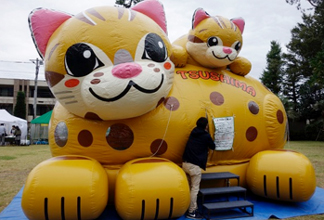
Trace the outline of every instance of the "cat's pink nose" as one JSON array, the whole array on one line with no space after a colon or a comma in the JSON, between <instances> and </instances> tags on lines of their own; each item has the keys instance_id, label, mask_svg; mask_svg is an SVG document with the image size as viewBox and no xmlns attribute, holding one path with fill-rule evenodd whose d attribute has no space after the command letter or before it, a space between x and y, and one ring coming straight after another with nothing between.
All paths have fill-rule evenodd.
<instances>
[{"instance_id":1,"label":"cat's pink nose","mask_svg":"<svg viewBox=\"0 0 324 220\"><path fill-rule=\"evenodd\" d=\"M230 48L228 48L224 47L223 50L223 52L227 54L231 54L232 53L232 49Z\"/></svg>"},{"instance_id":2,"label":"cat's pink nose","mask_svg":"<svg viewBox=\"0 0 324 220\"><path fill-rule=\"evenodd\" d=\"M134 77L138 75L142 72L142 68L139 64L135 63L121 63L123 64L119 64L112 69L112 74L116 77L124 79L130 78Z\"/></svg>"}]
</instances>

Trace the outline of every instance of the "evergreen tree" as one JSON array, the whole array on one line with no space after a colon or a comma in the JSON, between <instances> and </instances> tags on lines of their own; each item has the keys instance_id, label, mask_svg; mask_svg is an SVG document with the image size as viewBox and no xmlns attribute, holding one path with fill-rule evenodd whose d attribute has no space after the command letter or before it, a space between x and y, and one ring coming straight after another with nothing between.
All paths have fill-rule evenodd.
<instances>
[{"instance_id":1,"label":"evergreen tree","mask_svg":"<svg viewBox=\"0 0 324 220\"><path fill-rule=\"evenodd\" d=\"M25 97L25 93L21 91L20 90L17 94L17 99L16 104L14 110L14 116L24 119L26 119L26 108Z\"/></svg>"},{"instance_id":2,"label":"evergreen tree","mask_svg":"<svg viewBox=\"0 0 324 220\"><path fill-rule=\"evenodd\" d=\"M297 9L300 10L301 10L301 0L287 0L285 1L291 5L297 4L295 5L297 5ZM307 0L312 7L316 7L318 3L322 1L320 0Z\"/></svg>"},{"instance_id":3,"label":"evergreen tree","mask_svg":"<svg viewBox=\"0 0 324 220\"><path fill-rule=\"evenodd\" d=\"M288 114L288 118L295 119L300 117L299 106L299 95L300 87L302 83L303 76L300 70L299 63L297 59L291 54L283 54L283 58L285 63L284 75L282 79L283 91L283 96L287 101L289 103L286 103L285 107Z\"/></svg>"},{"instance_id":4,"label":"evergreen tree","mask_svg":"<svg viewBox=\"0 0 324 220\"><path fill-rule=\"evenodd\" d=\"M282 69L282 65L283 65L281 48L279 43L275 41L271 41L271 48L267 55L267 66L265 70L263 72L260 78L261 82L271 90L271 91L277 95L281 92Z\"/></svg>"},{"instance_id":5,"label":"evergreen tree","mask_svg":"<svg viewBox=\"0 0 324 220\"><path fill-rule=\"evenodd\" d=\"M324 47L324 5L322 0L318 1L316 1L314 13L307 15L303 13L302 18L302 22L297 24L291 31L292 37L287 47L288 52L282 56L285 62L284 71L284 88L284 93L285 99L289 101L286 106L290 106L287 110L289 119L298 122L296 121L306 122L306 120L311 123L305 127L305 135L307 132L307 139L311 133L317 134L319 130L323 128L324 105L324 73L323 69Z\"/></svg>"},{"instance_id":6,"label":"evergreen tree","mask_svg":"<svg viewBox=\"0 0 324 220\"><path fill-rule=\"evenodd\" d=\"M312 84L317 85L319 85L323 87L324 83L324 48L322 51L318 52L315 56L310 62L310 64L313 70L313 74L310 79Z\"/></svg>"}]
</instances>

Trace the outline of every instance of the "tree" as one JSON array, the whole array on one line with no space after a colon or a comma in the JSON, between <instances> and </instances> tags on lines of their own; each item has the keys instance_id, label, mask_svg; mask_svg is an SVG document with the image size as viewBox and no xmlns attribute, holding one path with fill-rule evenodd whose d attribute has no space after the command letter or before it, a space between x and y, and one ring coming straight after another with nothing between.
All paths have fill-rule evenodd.
<instances>
[{"instance_id":1,"label":"tree","mask_svg":"<svg viewBox=\"0 0 324 220\"><path fill-rule=\"evenodd\" d=\"M302 83L303 76L300 70L299 64L300 64L296 57L291 54L283 54L283 57L285 64L284 74L282 78L283 93L283 97L285 97L286 98L288 103L285 106L289 118L294 119L299 118L300 115L299 110L299 96L300 86Z\"/></svg>"},{"instance_id":2,"label":"tree","mask_svg":"<svg viewBox=\"0 0 324 220\"><path fill-rule=\"evenodd\" d=\"M116 5L120 5L125 7L126 8L130 8L131 6L136 4L144 0L116 0L115 3Z\"/></svg>"},{"instance_id":3,"label":"tree","mask_svg":"<svg viewBox=\"0 0 324 220\"><path fill-rule=\"evenodd\" d=\"M267 55L267 66L265 70L263 72L260 78L261 82L266 86L274 93L278 96L281 91L282 71L282 65L283 65L281 48L279 43L275 41L271 41L271 48Z\"/></svg>"},{"instance_id":4,"label":"tree","mask_svg":"<svg viewBox=\"0 0 324 220\"><path fill-rule=\"evenodd\" d=\"M314 15L309 15L303 14L302 16L303 22L296 25L291 31L292 36L291 40L287 46L288 53L283 56L286 62L285 71L285 75L286 89L293 85L293 89L299 91L301 84L303 84L303 90L301 91L316 93L321 93L320 88L323 84L318 84L323 81L319 79L323 78L323 72L321 68L322 64L321 57L323 56L322 52L322 48L324 36L324 29L321 22L324 22L323 14L324 16L323 10L319 9L323 7L322 3L316 7ZM294 110L297 110L297 107L300 108L305 104L305 110L308 102L300 96L295 95L297 91L294 91L294 95L287 93L284 94L290 95L290 100L292 100L294 104ZM316 98L318 95L310 95L309 98ZM304 87L312 87L312 89ZM317 91L313 89L317 87ZM316 100L310 101L311 102Z\"/></svg>"},{"instance_id":5,"label":"tree","mask_svg":"<svg viewBox=\"0 0 324 220\"><path fill-rule=\"evenodd\" d=\"M14 110L14 116L24 119L26 119L26 108L25 97L25 93L21 91L20 90L17 94L17 99L16 104Z\"/></svg>"},{"instance_id":6,"label":"tree","mask_svg":"<svg viewBox=\"0 0 324 220\"><path fill-rule=\"evenodd\" d=\"M300 10L301 8L301 0L286 0L287 3L291 5L297 4L297 9ZM316 7L319 3L320 2L322 1L320 0L307 0L307 1L312 7Z\"/></svg>"},{"instance_id":7,"label":"tree","mask_svg":"<svg viewBox=\"0 0 324 220\"><path fill-rule=\"evenodd\" d=\"M284 69L283 86L284 90L283 94L288 102L284 107L288 106L287 112L290 122L303 122L310 121L309 125L305 126L304 137L309 138L311 133L318 134L319 129L323 129L324 104L324 73L323 69L324 65L323 61L324 57L324 4L322 0L318 1L311 1L314 3L315 9L313 14L306 15L304 12L302 15L302 22L297 24L291 31L292 38L287 47L287 53L283 55L285 63ZM291 2L300 3L300 0L291 0ZM315 140L313 136L311 137Z\"/></svg>"},{"instance_id":8,"label":"tree","mask_svg":"<svg viewBox=\"0 0 324 220\"><path fill-rule=\"evenodd\" d=\"M324 94L322 90L324 90L323 88L318 86L319 85L315 85L309 86L310 82L308 81L306 82L300 86L300 106L299 106L301 114L302 119L306 120L310 120L314 121L320 119L322 116L323 106Z\"/></svg>"}]
</instances>

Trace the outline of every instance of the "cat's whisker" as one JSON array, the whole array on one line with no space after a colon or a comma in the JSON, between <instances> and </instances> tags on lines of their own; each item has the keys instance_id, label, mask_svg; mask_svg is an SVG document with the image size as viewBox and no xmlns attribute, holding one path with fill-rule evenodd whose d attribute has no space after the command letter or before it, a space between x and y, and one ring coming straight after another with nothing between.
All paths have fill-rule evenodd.
<instances>
[{"instance_id":1,"label":"cat's whisker","mask_svg":"<svg viewBox=\"0 0 324 220\"><path fill-rule=\"evenodd\" d=\"M79 103L78 102L77 100L73 100L75 101L66 102L64 103L68 105L69 104Z\"/></svg>"},{"instance_id":2,"label":"cat's whisker","mask_svg":"<svg viewBox=\"0 0 324 220\"><path fill-rule=\"evenodd\" d=\"M73 91L66 91L68 90L65 91L55 92L55 94L62 94L69 93L73 93Z\"/></svg>"},{"instance_id":3,"label":"cat's whisker","mask_svg":"<svg viewBox=\"0 0 324 220\"><path fill-rule=\"evenodd\" d=\"M73 95L71 96L59 97L60 100L68 99L75 98L75 96Z\"/></svg>"}]
</instances>

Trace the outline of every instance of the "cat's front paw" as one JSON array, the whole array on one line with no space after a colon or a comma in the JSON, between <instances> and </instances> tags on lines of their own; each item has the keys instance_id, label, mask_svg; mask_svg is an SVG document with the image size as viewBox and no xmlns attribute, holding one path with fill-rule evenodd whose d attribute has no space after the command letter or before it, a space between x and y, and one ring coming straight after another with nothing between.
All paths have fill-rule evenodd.
<instances>
[{"instance_id":1,"label":"cat's front paw","mask_svg":"<svg viewBox=\"0 0 324 220\"><path fill-rule=\"evenodd\" d=\"M248 74L251 70L252 66L251 62L247 59L242 57L237 57L234 61L234 62L229 65L230 71L237 75L244 76Z\"/></svg>"},{"instance_id":2,"label":"cat's front paw","mask_svg":"<svg viewBox=\"0 0 324 220\"><path fill-rule=\"evenodd\" d=\"M100 216L107 204L108 198L108 177L104 168L94 159L87 157L69 155L51 158L37 165L31 172L28 177L23 191L22 200L22 207L25 214L29 219L64 219L76 220L79 219L95 219Z\"/></svg>"},{"instance_id":3,"label":"cat's front paw","mask_svg":"<svg viewBox=\"0 0 324 220\"><path fill-rule=\"evenodd\" d=\"M118 213L124 220L133 219L170 219L176 217L182 216L186 211L189 206L190 200L190 192L187 177L183 170L176 164L166 159L150 157L132 160L124 165L119 172L116 180L115 197L115 206Z\"/></svg>"},{"instance_id":4,"label":"cat's front paw","mask_svg":"<svg viewBox=\"0 0 324 220\"><path fill-rule=\"evenodd\" d=\"M314 168L308 158L302 154L294 151L284 150L265 150L267 151L262 151L254 155L250 160L246 176L248 188L255 194L269 199L293 202L303 202L309 200L315 192L316 186L316 177Z\"/></svg>"},{"instance_id":5,"label":"cat's front paw","mask_svg":"<svg viewBox=\"0 0 324 220\"><path fill-rule=\"evenodd\" d=\"M174 63L175 67L185 67L187 62L188 57L188 53L187 52L183 47L176 45L172 45L172 55L170 57L171 61Z\"/></svg>"}]
</instances>

